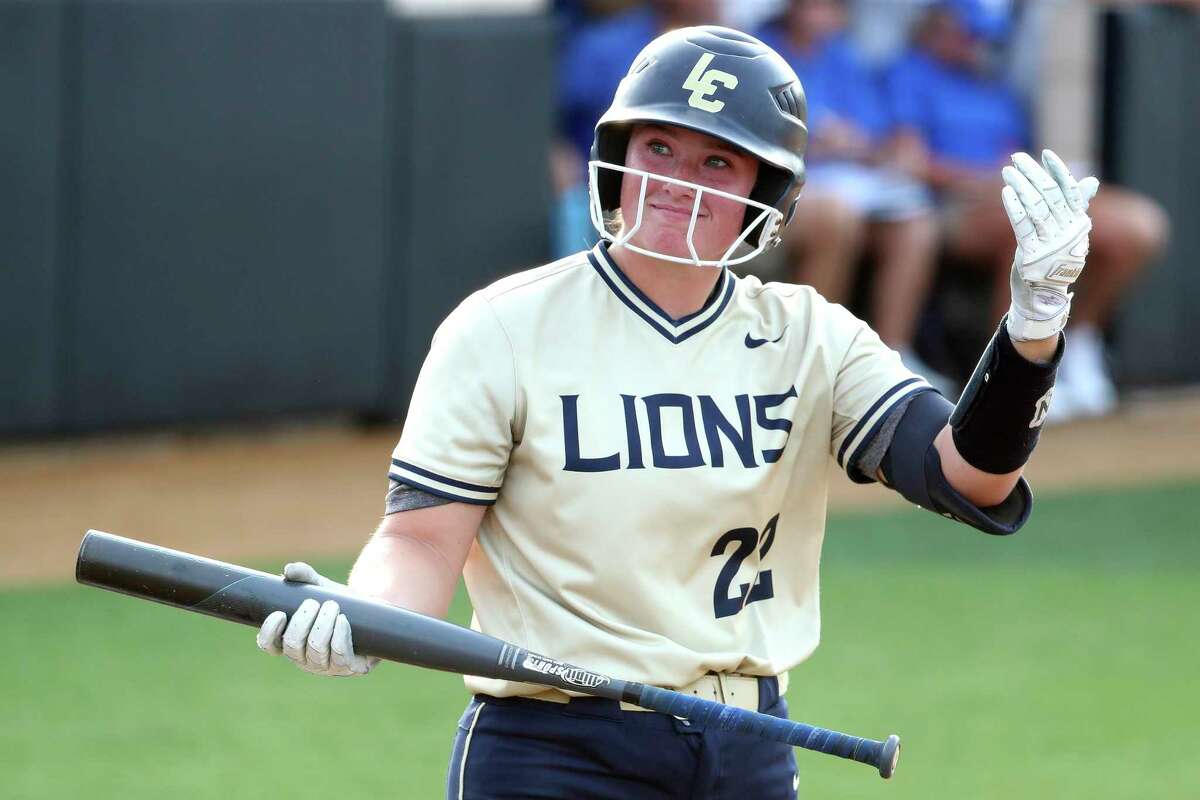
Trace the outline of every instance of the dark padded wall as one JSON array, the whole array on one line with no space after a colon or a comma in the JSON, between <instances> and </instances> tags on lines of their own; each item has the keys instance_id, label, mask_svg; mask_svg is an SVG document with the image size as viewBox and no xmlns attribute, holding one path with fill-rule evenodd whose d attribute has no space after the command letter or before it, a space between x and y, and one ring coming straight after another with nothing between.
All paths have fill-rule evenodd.
<instances>
[{"instance_id":1,"label":"dark padded wall","mask_svg":"<svg viewBox=\"0 0 1200 800\"><path fill-rule=\"evenodd\" d=\"M0 433L52 427L57 417L58 350L55 323L55 264L60 171L59 167L60 109L64 94L61 78L63 7L57 2L0 2L0 147L0 386Z\"/></svg>"},{"instance_id":2,"label":"dark padded wall","mask_svg":"<svg viewBox=\"0 0 1200 800\"><path fill-rule=\"evenodd\" d=\"M1106 85L1104 113L1105 174L1115 182L1154 196L1169 211L1173 226L1170 249L1138 285L1132 296L1123 303L1115 333L1118 375L1127 383L1146 384L1200 380L1200 313L1200 273L1194 262L1200 248L1200 201L1193 184L1200 172L1200 34L1200 17L1180 9L1148 8L1109 14L1106 19Z\"/></svg>"},{"instance_id":3,"label":"dark padded wall","mask_svg":"<svg viewBox=\"0 0 1200 800\"><path fill-rule=\"evenodd\" d=\"M550 20L536 17L486 18L395 20L393 28L393 81L391 100L394 134L392 248L388 277L390 302L387 384L380 411L393 417L403 413L435 327L458 302L501 275L545 262L549 249L550 185L546 160L553 123L554 63Z\"/></svg>"},{"instance_id":4,"label":"dark padded wall","mask_svg":"<svg viewBox=\"0 0 1200 800\"><path fill-rule=\"evenodd\" d=\"M5 388L0 395L0 432L71 430L326 410L400 415L436 324L463 296L503 274L544 261L548 250L550 193L546 159L554 104L551 22L539 17L399 19L376 0L259 0L0 2L0 99L7 124L0 126L0 257L0 342Z\"/></svg>"},{"instance_id":5,"label":"dark padded wall","mask_svg":"<svg viewBox=\"0 0 1200 800\"><path fill-rule=\"evenodd\" d=\"M81 0L0 2L0 434L337 409L400 415L436 325L461 298L500 275L544 261L548 250L549 183L546 160L554 97L554 52L549 19L533 18L391 19L379 0ZM1200 275L1188 258L1200 250L1200 203L1187 182L1200 171L1200 19L1175 9L1149 8L1109 16L1105 175L1161 199L1175 221L1172 249L1125 305L1117 326L1117 365L1123 380L1142 384L1200 379Z\"/></svg>"},{"instance_id":6,"label":"dark padded wall","mask_svg":"<svg viewBox=\"0 0 1200 800\"><path fill-rule=\"evenodd\" d=\"M77 134L73 256L65 266L69 404L64 424L76 428L369 406L379 394L382 335L380 312L386 187L384 125L386 28L382 4L352 0L288 3L257 0L176 3L150 1L85 3L80 18Z\"/></svg>"}]
</instances>

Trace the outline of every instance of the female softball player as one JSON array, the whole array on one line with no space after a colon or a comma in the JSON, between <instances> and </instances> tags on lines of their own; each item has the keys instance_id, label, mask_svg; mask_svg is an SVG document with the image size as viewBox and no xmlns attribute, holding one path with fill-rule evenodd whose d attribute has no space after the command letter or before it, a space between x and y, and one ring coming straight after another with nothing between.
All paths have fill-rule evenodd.
<instances>
[{"instance_id":1,"label":"female softball player","mask_svg":"<svg viewBox=\"0 0 1200 800\"><path fill-rule=\"evenodd\" d=\"M593 221L604 238L593 250L504 279L468 297L439 327L419 379L392 463L385 520L364 548L348 580L349 589L427 614L444 617L461 573L475 609L474 628L598 671L784 717L787 671L812 653L819 638L818 565L825 523L828 460L832 455L853 481L883 483L919 505L992 534L1011 534L1027 520L1032 498L1022 475L1049 403L1073 282L1082 270L1090 225L1085 209L1097 182L1076 183L1057 156L1014 155L1002 195L1019 243L1012 275L1012 306L956 406L907 369L866 324L806 287L738 278L727 268L771 247L791 215L804 178L805 98L795 74L782 58L756 39L726 28L700 26L667 33L640 53L596 129L590 183ZM793 749L601 699L573 697L544 687L467 676L471 699L460 722L446 781L450 798L794 798L797 779ZM335 604L309 600L290 617L276 611L260 628L258 645L320 675L366 675L374 662L353 652L350 623ZM305 564L287 565L290 580L328 582Z\"/></svg>"}]
</instances>

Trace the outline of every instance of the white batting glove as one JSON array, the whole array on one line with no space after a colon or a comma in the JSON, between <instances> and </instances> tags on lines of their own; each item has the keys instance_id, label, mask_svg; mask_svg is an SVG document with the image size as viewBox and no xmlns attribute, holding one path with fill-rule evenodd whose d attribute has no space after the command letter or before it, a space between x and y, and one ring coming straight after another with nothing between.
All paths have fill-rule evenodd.
<instances>
[{"instance_id":1,"label":"white batting glove","mask_svg":"<svg viewBox=\"0 0 1200 800\"><path fill-rule=\"evenodd\" d=\"M1007 321L1008 332L1014 341L1041 339L1056 335L1066 324L1072 295L1067 290L1082 272L1088 250L1091 221L1087 214L1088 204L1099 189L1098 179L1089 177L1077 182L1061 159L1050 150L1043 150L1041 166L1025 153L1012 154L1013 166L1003 167L1002 174L1006 185L1002 191L1002 200L1016 237L1018 246L1010 279L1012 302Z\"/></svg>"},{"instance_id":2,"label":"white batting glove","mask_svg":"<svg viewBox=\"0 0 1200 800\"><path fill-rule=\"evenodd\" d=\"M331 600L320 603L313 599L305 599L292 616L290 622L284 611L275 611L265 619L257 635L258 648L272 655L285 655L301 668L311 673L329 676L355 676L367 674L379 662L377 658L361 656L354 653L350 625L345 615L341 614L338 602ZM346 589L345 585L323 577L307 563L298 562L285 565L282 575L286 580L332 588Z\"/></svg>"}]
</instances>

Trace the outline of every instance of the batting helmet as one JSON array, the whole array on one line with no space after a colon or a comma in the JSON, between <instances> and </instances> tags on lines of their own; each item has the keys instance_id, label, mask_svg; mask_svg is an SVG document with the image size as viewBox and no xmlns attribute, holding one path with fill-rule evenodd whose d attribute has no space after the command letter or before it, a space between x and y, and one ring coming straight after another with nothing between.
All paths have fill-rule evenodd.
<instances>
[{"instance_id":1,"label":"batting helmet","mask_svg":"<svg viewBox=\"0 0 1200 800\"><path fill-rule=\"evenodd\" d=\"M604 226L604 213L618 208L622 177L632 171L642 175L644 192L647 175L623 166L633 123L655 123L679 126L719 138L752 155L760 161L759 175L748 199L742 235L720 261L701 261L689 241L693 258L685 259L652 252L647 254L685 263L720 265L743 262L779 242L778 230L792 218L804 179L804 151L807 140L806 105L803 89L792 67L770 47L752 36L725 27L703 26L675 30L656 38L639 53L616 92L611 106L597 123L589 165L593 224L604 238L616 238ZM751 253L729 261L729 257L739 243L757 241ZM715 191L691 183L697 192ZM621 241L626 241L634 230L628 227Z\"/></svg>"}]
</instances>

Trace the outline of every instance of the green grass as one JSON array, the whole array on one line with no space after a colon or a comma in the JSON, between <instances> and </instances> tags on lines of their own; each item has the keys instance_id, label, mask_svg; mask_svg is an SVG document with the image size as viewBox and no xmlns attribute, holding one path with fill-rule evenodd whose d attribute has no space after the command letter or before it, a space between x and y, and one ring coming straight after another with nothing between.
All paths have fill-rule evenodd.
<instances>
[{"instance_id":1,"label":"green grass","mask_svg":"<svg viewBox=\"0 0 1200 800\"><path fill-rule=\"evenodd\" d=\"M1196 612L1200 605L1200 483L1040 499L1030 525L1014 539L992 539L920 512L836 517L830 522L823 567L824 639L814 658L791 674L793 717L863 735L902 734L905 754L894 782L882 782L868 767L801 752L801 798L1194 798L1200 786L1200 689ZM218 798L240 797L439 798L451 737L466 699L460 677L387 664L365 680L314 678L256 652L252 630L87 588L72 586L0 592L0 793L1 798ZM469 609L461 596L452 613L464 623ZM323 563L334 574L347 563Z\"/></svg>"}]
</instances>

